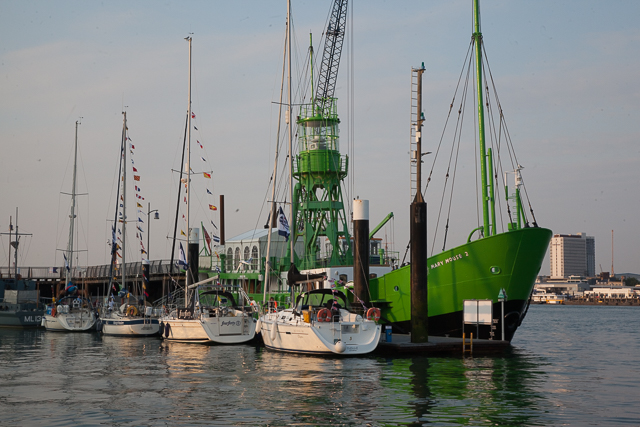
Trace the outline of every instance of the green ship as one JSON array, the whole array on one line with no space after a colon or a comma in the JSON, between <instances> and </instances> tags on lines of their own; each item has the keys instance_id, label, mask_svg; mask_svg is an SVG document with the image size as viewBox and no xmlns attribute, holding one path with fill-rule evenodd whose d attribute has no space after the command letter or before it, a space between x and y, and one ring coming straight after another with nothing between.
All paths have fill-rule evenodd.
<instances>
[{"instance_id":1,"label":"green ship","mask_svg":"<svg viewBox=\"0 0 640 427\"><path fill-rule=\"evenodd\" d=\"M207 264L208 275L217 275L222 283L242 282L250 296L258 302L271 299L282 305L290 301L287 271L294 266L304 274L324 274L328 280L309 281L308 287L331 287L337 282L349 289L348 283L353 279L353 245L341 189L348 174L348 157L340 154L337 103L333 96L346 21L346 0L335 2L326 35L325 46L317 84L311 86L311 102L301 106L297 118L298 152L289 173L298 182L290 184L291 218L290 241L280 237L274 223L269 220L265 230L254 230L230 240L217 261ZM493 324L480 334L480 338L511 340L526 314L536 277L540 269L552 234L551 230L538 227L529 202L529 214L524 210L525 194L521 172L522 167L512 161L512 169L505 170L500 163L500 141L489 147L485 140L485 127L495 123L485 124L483 89L490 86L483 78L482 37L480 30L478 0L474 0L474 29L471 46L476 55L466 66L476 72L480 191L482 219L464 244L426 258L428 277L428 335L459 337L463 334L463 306L465 300L491 300ZM397 266L398 256L376 248L379 242L372 238L370 259L369 304L381 308L381 320L401 332L411 332L411 265ZM504 173L505 178L502 199L507 213L506 230L499 233L496 219L498 192L496 185L498 173ZM420 136L423 118L420 105L413 114L414 135ZM413 165L421 165L421 149L412 149L417 154ZM516 181L510 192L506 177L511 173ZM421 79L424 67L412 70ZM422 191L419 178L411 188ZM275 204L270 211L272 219L277 216ZM279 248L280 256L273 256L273 247ZM311 48L310 67L313 71L313 53ZM290 101L288 117L292 117Z\"/></svg>"}]
</instances>

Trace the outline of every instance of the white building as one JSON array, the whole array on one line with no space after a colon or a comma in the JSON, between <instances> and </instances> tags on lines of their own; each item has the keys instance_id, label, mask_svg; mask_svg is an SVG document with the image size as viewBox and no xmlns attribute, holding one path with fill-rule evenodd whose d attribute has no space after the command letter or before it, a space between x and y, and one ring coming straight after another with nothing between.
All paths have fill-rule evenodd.
<instances>
[{"instance_id":1,"label":"white building","mask_svg":"<svg viewBox=\"0 0 640 427\"><path fill-rule=\"evenodd\" d=\"M550 245L550 266L551 270L550 275L552 279L556 278L565 278L573 275L591 277L595 276L595 238L584 233L579 233L575 235L569 234L556 234L552 237Z\"/></svg>"}]
</instances>

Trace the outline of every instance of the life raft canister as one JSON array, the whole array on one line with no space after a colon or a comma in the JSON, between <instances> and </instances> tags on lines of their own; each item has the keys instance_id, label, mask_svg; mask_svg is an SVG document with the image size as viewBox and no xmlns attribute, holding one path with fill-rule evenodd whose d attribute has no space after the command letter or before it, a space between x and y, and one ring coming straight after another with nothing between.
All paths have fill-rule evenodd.
<instances>
[{"instance_id":1,"label":"life raft canister","mask_svg":"<svg viewBox=\"0 0 640 427\"><path fill-rule=\"evenodd\" d=\"M328 322L331 320L332 314L330 310L326 308L323 308L318 312L317 317L317 321L320 322Z\"/></svg>"},{"instance_id":2,"label":"life raft canister","mask_svg":"<svg viewBox=\"0 0 640 427\"><path fill-rule=\"evenodd\" d=\"M366 319L369 320L378 321L380 318L381 312L379 308L374 307L367 309L366 315Z\"/></svg>"}]
</instances>

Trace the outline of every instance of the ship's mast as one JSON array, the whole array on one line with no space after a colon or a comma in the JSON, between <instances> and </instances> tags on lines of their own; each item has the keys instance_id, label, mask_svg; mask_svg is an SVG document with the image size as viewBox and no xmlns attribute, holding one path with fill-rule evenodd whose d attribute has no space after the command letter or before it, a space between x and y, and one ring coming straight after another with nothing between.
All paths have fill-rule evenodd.
<instances>
[{"instance_id":1,"label":"ship's mast","mask_svg":"<svg viewBox=\"0 0 640 427\"><path fill-rule=\"evenodd\" d=\"M78 129L79 121L76 121L75 132L74 155L73 178L72 182L71 201L69 236L67 250L67 258L68 268L65 269L65 284L70 283L73 267L73 251L74 247L73 243L74 235L74 227L76 215L75 216L76 194L77 162Z\"/></svg>"},{"instance_id":2,"label":"ship's mast","mask_svg":"<svg viewBox=\"0 0 640 427\"><path fill-rule=\"evenodd\" d=\"M290 10L291 10L290 0L287 0L287 32L288 68L287 74L288 76L288 94L287 117L289 145L289 171L290 209L290 217L293 223L294 213L294 206L293 171L293 142L292 119L292 93L291 70L291 20ZM290 245L289 249L290 255L290 264L294 264L295 259L294 246L295 239L294 230L290 230L290 237L289 241Z\"/></svg>"},{"instance_id":3,"label":"ship's mast","mask_svg":"<svg viewBox=\"0 0 640 427\"><path fill-rule=\"evenodd\" d=\"M127 220L126 215L126 184L127 186L126 178L127 158L126 154L127 150L127 129L126 112L123 112L123 124L122 147L122 152L123 152L121 161L123 162L122 179L122 198L123 202L122 219L122 270L121 274L122 280L122 289L126 289L126 277L125 273L126 269L126 224Z\"/></svg>"},{"instance_id":4,"label":"ship's mast","mask_svg":"<svg viewBox=\"0 0 640 427\"><path fill-rule=\"evenodd\" d=\"M482 66L482 36L480 26L480 19L479 0L474 0L474 30L473 35L475 51L476 63L478 119L481 169L480 173L481 175L483 222L483 226L484 238L496 233L495 232L495 222L492 227L489 219L490 209L495 213L494 203L493 199L489 193L493 186L493 178L491 173L487 173L487 168L492 166L487 164L490 160L490 153L487 152L485 141L485 124L483 103Z\"/></svg>"},{"instance_id":5,"label":"ship's mast","mask_svg":"<svg viewBox=\"0 0 640 427\"><path fill-rule=\"evenodd\" d=\"M187 291L192 279L189 274L190 270L190 258L188 245L191 231L190 228L189 204L190 200L190 182L191 178L190 157L191 125L191 118L192 114L191 109L191 76L192 54L192 36L185 37L189 44L189 66L188 89L188 105L187 118L188 122L187 131L187 158L185 166L185 171L187 176L185 185L186 191L186 217L187 239L187 248L185 256L187 264L185 287L185 303L188 301L187 296Z\"/></svg>"}]
</instances>

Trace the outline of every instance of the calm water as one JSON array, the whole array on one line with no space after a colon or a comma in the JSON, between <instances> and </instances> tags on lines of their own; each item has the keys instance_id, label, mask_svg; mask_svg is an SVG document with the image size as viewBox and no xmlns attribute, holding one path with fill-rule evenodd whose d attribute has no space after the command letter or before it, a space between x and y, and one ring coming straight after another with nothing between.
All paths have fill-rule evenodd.
<instances>
[{"instance_id":1,"label":"calm water","mask_svg":"<svg viewBox=\"0 0 640 427\"><path fill-rule=\"evenodd\" d=\"M640 381L640 348L637 331L638 307L532 306L513 342L513 351L498 357L422 357L389 359L378 357L331 359L280 354L249 346L218 347L165 343L158 339L101 337L97 334L69 334L40 331L0 330L0 425L28 426L108 425L127 426L222 425L278 426L299 425L407 426L498 425L502 426L603 425L640 425L639 387Z\"/></svg>"}]
</instances>

